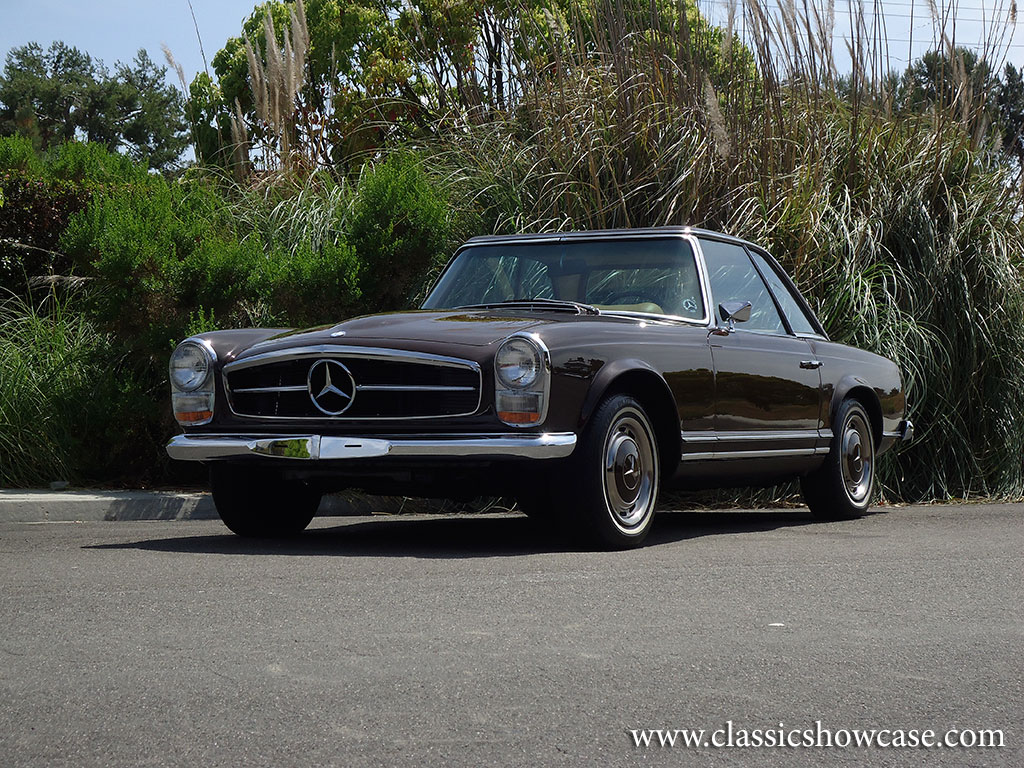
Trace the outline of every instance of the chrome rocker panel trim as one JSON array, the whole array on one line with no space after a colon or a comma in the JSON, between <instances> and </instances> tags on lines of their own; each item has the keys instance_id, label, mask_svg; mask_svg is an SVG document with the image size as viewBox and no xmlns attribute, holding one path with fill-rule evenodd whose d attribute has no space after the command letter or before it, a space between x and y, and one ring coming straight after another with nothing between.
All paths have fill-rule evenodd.
<instances>
[{"instance_id":1,"label":"chrome rocker panel trim","mask_svg":"<svg viewBox=\"0 0 1024 768\"><path fill-rule=\"evenodd\" d=\"M277 436L255 435L178 435L171 439L166 448L169 457L180 460L204 461L246 457L268 457L316 461L415 456L420 457L457 457L551 459L567 457L573 452L578 438L574 433L459 435L448 437L383 438L341 437L315 435Z\"/></svg>"}]
</instances>

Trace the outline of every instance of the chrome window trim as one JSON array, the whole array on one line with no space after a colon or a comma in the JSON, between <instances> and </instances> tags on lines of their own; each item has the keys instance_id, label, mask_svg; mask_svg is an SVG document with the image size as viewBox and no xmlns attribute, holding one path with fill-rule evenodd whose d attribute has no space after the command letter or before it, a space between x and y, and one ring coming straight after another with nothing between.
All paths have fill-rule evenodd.
<instances>
[{"instance_id":1,"label":"chrome window trim","mask_svg":"<svg viewBox=\"0 0 1024 768\"><path fill-rule=\"evenodd\" d=\"M718 241L730 245L741 247L748 260L769 296L783 326L783 333L769 330L760 330L735 326L729 333L741 332L781 338L794 338L789 321L778 305L778 301L764 277L747 251L748 245L745 241L723 237L711 236L718 233L707 233L700 235L705 239ZM716 311L713 316L716 327L721 327ZM708 274L708 290L713 302L715 298L711 292L710 279ZM706 261L704 264L705 274L707 274ZM701 242L696 237L698 248ZM700 258L704 260L703 250Z\"/></svg>"},{"instance_id":2,"label":"chrome window trim","mask_svg":"<svg viewBox=\"0 0 1024 768\"><path fill-rule=\"evenodd\" d=\"M780 280L790 295L811 321L812 326L816 326L819 330L811 334L794 332L795 336L830 340L818 315L803 296L795 282L778 261L766 248L752 243L745 243L747 250L752 253L757 253L766 261L768 265ZM779 305L779 311L788 327L792 330L792 323ZM769 292L778 305L779 301L772 288L768 285ZM761 272L755 260L751 259L757 269ZM767 285L768 283L762 273L762 278Z\"/></svg>"},{"instance_id":3,"label":"chrome window trim","mask_svg":"<svg viewBox=\"0 0 1024 768\"><path fill-rule=\"evenodd\" d=\"M704 306L704 317L699 319L664 314L598 309L601 315L629 317L643 319L655 319L679 322L700 327L709 327L715 316L709 302L710 293L706 270L694 233L699 231L687 227L676 230L660 232L655 231L616 233L612 231L598 231L583 233L568 233L545 235L522 235L503 237L488 236L472 238L458 248L453 256L434 282L424 302L428 300L454 262L463 251L471 247L486 245L519 244L533 245L575 241L593 241L623 239L636 240L682 240L689 243L696 264ZM430 311L438 311L446 308L430 308ZM421 305L420 309L428 309Z\"/></svg>"},{"instance_id":4,"label":"chrome window trim","mask_svg":"<svg viewBox=\"0 0 1024 768\"><path fill-rule=\"evenodd\" d=\"M483 378L481 366L474 361L441 355L404 350L346 345L319 344L262 353L228 363L222 368L221 377L230 412L237 418L258 421L282 421L296 423L323 421L327 419L341 421L413 421L464 417L478 413L482 407ZM293 360L314 358L336 359L345 357L362 357L368 359L404 362L465 369L475 372L477 379L478 400L472 410L460 413L422 416L348 416L344 414L336 416L278 416L243 414L236 411L227 375L234 371L256 366ZM300 391L309 389L295 385L296 389L278 389L269 391ZM254 391L262 388L252 388L248 391Z\"/></svg>"},{"instance_id":5,"label":"chrome window trim","mask_svg":"<svg viewBox=\"0 0 1024 768\"><path fill-rule=\"evenodd\" d=\"M599 314L603 316L614 317L618 317L666 325L684 324L696 327L707 327L707 319L699 319L687 318L680 316L620 310L605 310L599 308Z\"/></svg>"}]
</instances>

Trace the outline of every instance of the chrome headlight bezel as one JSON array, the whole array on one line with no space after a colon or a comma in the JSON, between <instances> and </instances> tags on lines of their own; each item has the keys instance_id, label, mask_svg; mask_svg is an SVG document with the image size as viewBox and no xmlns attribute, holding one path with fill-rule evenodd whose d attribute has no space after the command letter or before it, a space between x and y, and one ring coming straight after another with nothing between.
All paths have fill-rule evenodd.
<instances>
[{"instance_id":1,"label":"chrome headlight bezel","mask_svg":"<svg viewBox=\"0 0 1024 768\"><path fill-rule=\"evenodd\" d=\"M189 393L201 390L207 382L212 381L212 373L215 357L210 347L197 340L189 339L178 345L172 354L168 366L169 379L172 389L177 392ZM181 365L190 359L192 364Z\"/></svg>"},{"instance_id":2,"label":"chrome headlight bezel","mask_svg":"<svg viewBox=\"0 0 1024 768\"><path fill-rule=\"evenodd\" d=\"M537 334L520 332L508 337L500 343L494 359L495 413L502 423L515 428L537 427L545 421L550 400L551 360L548 348ZM525 375L515 376L504 375L499 362L503 353L519 355L525 362L529 357L528 371Z\"/></svg>"},{"instance_id":3,"label":"chrome headlight bezel","mask_svg":"<svg viewBox=\"0 0 1024 768\"><path fill-rule=\"evenodd\" d=\"M205 339L198 337L192 337L179 344L172 354L168 367L172 407L175 420L183 427L198 426L210 423L213 419L216 394L216 388L214 371L217 355L211 344ZM194 375L190 377L177 376L176 372L188 372L190 366L176 366L175 363L184 360L187 356L191 356L194 364L190 367Z\"/></svg>"},{"instance_id":4,"label":"chrome headlight bezel","mask_svg":"<svg viewBox=\"0 0 1024 768\"><path fill-rule=\"evenodd\" d=\"M495 374L498 384L509 390L527 390L535 383L542 372L543 364L543 355L536 343L529 337L513 336L502 342L495 355ZM507 363L503 365L502 356L507 358Z\"/></svg>"}]
</instances>

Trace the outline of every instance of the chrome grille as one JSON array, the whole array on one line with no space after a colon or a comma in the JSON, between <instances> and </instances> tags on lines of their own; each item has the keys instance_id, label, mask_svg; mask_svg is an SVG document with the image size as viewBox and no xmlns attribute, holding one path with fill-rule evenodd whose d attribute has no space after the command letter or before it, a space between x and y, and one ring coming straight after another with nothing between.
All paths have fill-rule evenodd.
<instances>
[{"instance_id":1,"label":"chrome grille","mask_svg":"<svg viewBox=\"0 0 1024 768\"><path fill-rule=\"evenodd\" d=\"M224 383L231 409L236 415L272 419L330 418L343 419L416 419L458 416L474 413L480 404L481 376L479 365L470 361L406 351L351 347L320 346L254 356L224 366ZM354 387L350 403L343 413L334 416L319 409L310 393L310 370L322 359L342 364L352 377L343 389ZM319 391L322 381L313 386Z\"/></svg>"}]
</instances>

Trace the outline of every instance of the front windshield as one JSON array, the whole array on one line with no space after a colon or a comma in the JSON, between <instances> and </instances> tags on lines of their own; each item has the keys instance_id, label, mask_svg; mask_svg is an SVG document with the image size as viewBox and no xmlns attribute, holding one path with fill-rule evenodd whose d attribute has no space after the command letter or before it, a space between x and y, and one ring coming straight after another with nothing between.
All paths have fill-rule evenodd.
<instances>
[{"instance_id":1,"label":"front windshield","mask_svg":"<svg viewBox=\"0 0 1024 768\"><path fill-rule=\"evenodd\" d=\"M705 312L696 265L689 243L681 238L652 238L648 239L574 240L533 244L525 243L483 244L470 246L461 251L423 304L423 309L451 309L476 305L530 300L569 301L592 305L603 311L665 315L700 321L704 320Z\"/></svg>"}]
</instances>

